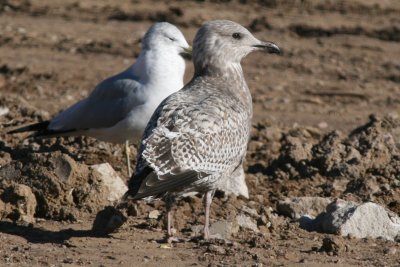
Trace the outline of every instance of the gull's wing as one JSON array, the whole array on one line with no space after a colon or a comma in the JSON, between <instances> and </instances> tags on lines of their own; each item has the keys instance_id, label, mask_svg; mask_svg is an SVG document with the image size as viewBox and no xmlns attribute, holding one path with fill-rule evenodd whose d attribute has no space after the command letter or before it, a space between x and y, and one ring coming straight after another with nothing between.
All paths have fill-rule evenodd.
<instances>
[{"instance_id":1,"label":"gull's wing","mask_svg":"<svg viewBox=\"0 0 400 267\"><path fill-rule=\"evenodd\" d=\"M144 92L141 89L141 84L133 77L129 77L123 73L112 77L101 82L89 96L89 97L78 102L62 112L52 119L48 128L49 130L56 131L83 130L97 128L111 127L126 117L131 110L140 105L144 104L145 98Z\"/></svg>"},{"instance_id":2,"label":"gull's wing","mask_svg":"<svg viewBox=\"0 0 400 267\"><path fill-rule=\"evenodd\" d=\"M129 194L135 199L151 196L181 188L208 176L222 174L230 171L234 171L241 162L246 150L249 127L248 113L244 106L238 105L237 101L218 94L209 95L205 94L187 94L187 90L182 90L164 100L154 114L145 132L138 162L136 174L131 180L129 186Z\"/></svg>"}]
</instances>

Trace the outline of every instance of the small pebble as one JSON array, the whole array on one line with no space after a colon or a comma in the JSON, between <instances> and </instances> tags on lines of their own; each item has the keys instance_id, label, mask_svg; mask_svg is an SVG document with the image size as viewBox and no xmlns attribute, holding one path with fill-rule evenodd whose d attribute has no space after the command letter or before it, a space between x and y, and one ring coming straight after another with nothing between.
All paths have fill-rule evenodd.
<instances>
[{"instance_id":1,"label":"small pebble","mask_svg":"<svg viewBox=\"0 0 400 267\"><path fill-rule=\"evenodd\" d=\"M385 248L384 250L384 254L389 255L395 255L397 253L397 249L394 247L388 247L390 248Z\"/></svg>"},{"instance_id":2,"label":"small pebble","mask_svg":"<svg viewBox=\"0 0 400 267\"><path fill-rule=\"evenodd\" d=\"M9 113L10 109L9 111L9 108L2 106L0 106L0 116L3 116Z\"/></svg>"},{"instance_id":3,"label":"small pebble","mask_svg":"<svg viewBox=\"0 0 400 267\"><path fill-rule=\"evenodd\" d=\"M149 212L148 218L153 219L158 219L160 215L160 211L156 210L152 210L154 211Z\"/></svg>"},{"instance_id":4,"label":"small pebble","mask_svg":"<svg viewBox=\"0 0 400 267\"><path fill-rule=\"evenodd\" d=\"M217 254L222 255L226 254L226 250L223 247L211 244L212 245L209 245L207 250L210 252Z\"/></svg>"},{"instance_id":5,"label":"small pebble","mask_svg":"<svg viewBox=\"0 0 400 267\"><path fill-rule=\"evenodd\" d=\"M323 121L319 123L318 122L318 126L320 129L324 129L328 127L328 123Z\"/></svg>"}]
</instances>

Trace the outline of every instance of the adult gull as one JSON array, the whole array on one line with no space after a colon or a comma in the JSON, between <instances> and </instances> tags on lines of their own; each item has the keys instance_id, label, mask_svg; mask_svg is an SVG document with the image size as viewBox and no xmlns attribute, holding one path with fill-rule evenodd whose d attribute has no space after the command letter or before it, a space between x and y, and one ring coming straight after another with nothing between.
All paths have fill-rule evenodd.
<instances>
[{"instance_id":1,"label":"adult gull","mask_svg":"<svg viewBox=\"0 0 400 267\"><path fill-rule=\"evenodd\" d=\"M51 120L30 125L8 132L15 133L30 131L34 131L33 137L76 136L84 135L90 136L102 141L125 144L129 177L131 174L129 152L129 141L139 140L153 112L163 99L182 88L185 68L184 56L192 50L180 30L172 24L165 22L153 24L143 38L142 49L138 58L135 63L122 72L106 79L97 85L88 97L74 104L60 113Z\"/></svg>"}]
</instances>

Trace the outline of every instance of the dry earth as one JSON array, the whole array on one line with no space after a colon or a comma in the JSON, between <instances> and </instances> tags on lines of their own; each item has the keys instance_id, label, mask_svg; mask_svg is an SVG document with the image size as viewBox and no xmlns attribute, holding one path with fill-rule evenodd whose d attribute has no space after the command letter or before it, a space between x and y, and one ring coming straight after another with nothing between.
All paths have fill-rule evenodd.
<instances>
[{"instance_id":1,"label":"dry earth","mask_svg":"<svg viewBox=\"0 0 400 267\"><path fill-rule=\"evenodd\" d=\"M400 266L399 242L378 239L357 239L302 230L296 222L277 214L276 203L286 197L305 196L335 197L358 202L373 201L400 215L400 118L400 2L395 0L319 1L315 0L291 1L264 0L212 1L122 1L0 0L0 136L0 266L300 266ZM177 25L190 41L203 21L222 18L236 21L247 27L259 38L276 42L285 51L282 57L254 53L244 60L243 67L253 98L255 112L254 125L245 167L250 196L249 200L217 193L213 204L211 218L213 222L223 219L234 222L237 215L246 212L256 219L258 232L242 229L230 236L230 241L203 242L192 235L204 219L200 198L184 198L177 205L175 226L179 235L191 239L171 249L162 249L157 241L163 238L163 216L148 219L149 211L163 209L162 201L149 204L140 201L131 211L127 221L116 233L101 237L90 230L96 213L106 205L92 193L97 192L98 178L87 166L107 162L123 177L127 177L121 147L86 138L62 138L47 140L24 139L26 135L9 136L4 133L17 125L48 119L58 112L87 95L99 81L127 67L138 56L141 36L153 22L166 20ZM11 207L36 201L35 222L21 222L22 214ZM187 80L194 70L188 61Z\"/></svg>"}]
</instances>

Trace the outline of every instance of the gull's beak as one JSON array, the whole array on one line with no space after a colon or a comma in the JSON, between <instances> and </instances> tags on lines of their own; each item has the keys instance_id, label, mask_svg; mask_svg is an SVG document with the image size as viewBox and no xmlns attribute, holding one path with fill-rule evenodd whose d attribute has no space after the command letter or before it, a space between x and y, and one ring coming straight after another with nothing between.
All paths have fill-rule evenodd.
<instances>
[{"instance_id":1,"label":"gull's beak","mask_svg":"<svg viewBox=\"0 0 400 267\"><path fill-rule=\"evenodd\" d=\"M193 50L192 46L189 45L187 48L184 48L184 52L185 52L191 55L192 54L192 50Z\"/></svg>"},{"instance_id":2,"label":"gull's beak","mask_svg":"<svg viewBox=\"0 0 400 267\"><path fill-rule=\"evenodd\" d=\"M188 47L182 49L184 50L179 54L185 59L191 60L192 54L192 46L189 45Z\"/></svg>"},{"instance_id":3,"label":"gull's beak","mask_svg":"<svg viewBox=\"0 0 400 267\"><path fill-rule=\"evenodd\" d=\"M271 42L261 42L260 40L260 43L256 45L253 45L253 47L254 47L261 50L265 51L269 53L281 54L281 51L279 47L275 44Z\"/></svg>"}]
</instances>

